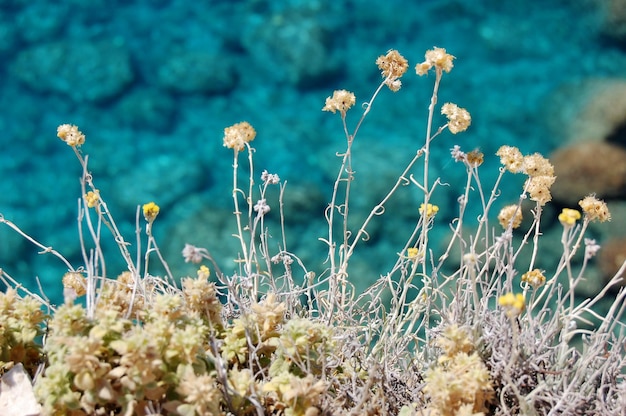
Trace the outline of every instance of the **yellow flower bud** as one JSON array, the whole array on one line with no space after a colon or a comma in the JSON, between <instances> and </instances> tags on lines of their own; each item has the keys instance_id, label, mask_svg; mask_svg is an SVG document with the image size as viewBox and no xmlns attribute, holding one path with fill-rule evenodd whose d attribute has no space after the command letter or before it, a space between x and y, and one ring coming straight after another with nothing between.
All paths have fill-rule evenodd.
<instances>
[{"instance_id":1,"label":"yellow flower bud","mask_svg":"<svg viewBox=\"0 0 626 416\"><path fill-rule=\"evenodd\" d=\"M150 202L143 205L143 213L146 220L150 223L154 221L160 210L159 206L157 205L154 202Z\"/></svg>"}]
</instances>

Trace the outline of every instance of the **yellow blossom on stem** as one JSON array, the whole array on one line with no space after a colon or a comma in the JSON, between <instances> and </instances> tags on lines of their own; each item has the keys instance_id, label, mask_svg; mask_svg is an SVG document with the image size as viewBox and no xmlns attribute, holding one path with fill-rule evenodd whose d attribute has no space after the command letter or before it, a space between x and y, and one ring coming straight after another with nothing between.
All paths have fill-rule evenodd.
<instances>
[{"instance_id":1,"label":"yellow blossom on stem","mask_svg":"<svg viewBox=\"0 0 626 416\"><path fill-rule=\"evenodd\" d=\"M436 214L439 210L439 206L428 203L425 207L425 204L421 203L419 210L420 214L424 216L424 214L426 218L430 218Z\"/></svg>"},{"instance_id":2,"label":"yellow blossom on stem","mask_svg":"<svg viewBox=\"0 0 626 416\"><path fill-rule=\"evenodd\" d=\"M563 208L562 212L559 214L558 218L561 223L564 227L570 227L574 225L581 217L580 211L573 209L567 208Z\"/></svg>"},{"instance_id":3,"label":"yellow blossom on stem","mask_svg":"<svg viewBox=\"0 0 626 416\"><path fill-rule=\"evenodd\" d=\"M532 288L536 289L540 287L545 284L546 278L540 269L534 269L527 272L522 275L522 282L528 283Z\"/></svg>"},{"instance_id":4,"label":"yellow blossom on stem","mask_svg":"<svg viewBox=\"0 0 626 416\"><path fill-rule=\"evenodd\" d=\"M210 275L210 271L208 267L204 265L201 265L197 272L198 279L202 279L207 280Z\"/></svg>"},{"instance_id":5,"label":"yellow blossom on stem","mask_svg":"<svg viewBox=\"0 0 626 416\"><path fill-rule=\"evenodd\" d=\"M419 257L420 253L418 248L414 247L411 247L407 249L407 257L411 260L417 260Z\"/></svg>"},{"instance_id":6,"label":"yellow blossom on stem","mask_svg":"<svg viewBox=\"0 0 626 416\"><path fill-rule=\"evenodd\" d=\"M143 205L143 213L146 220L150 223L152 223L158 214L160 210L159 206L153 202L150 202Z\"/></svg>"},{"instance_id":7,"label":"yellow blossom on stem","mask_svg":"<svg viewBox=\"0 0 626 416\"><path fill-rule=\"evenodd\" d=\"M520 293L516 294L509 292L499 297L498 304L503 307L505 313L508 317L513 318L518 316L524 311L525 307L525 300L524 295Z\"/></svg>"},{"instance_id":8,"label":"yellow blossom on stem","mask_svg":"<svg viewBox=\"0 0 626 416\"><path fill-rule=\"evenodd\" d=\"M88 207L91 208L95 207L98 203L100 198L99 196L99 192L96 188L96 190L87 192L84 196L86 202Z\"/></svg>"}]
</instances>

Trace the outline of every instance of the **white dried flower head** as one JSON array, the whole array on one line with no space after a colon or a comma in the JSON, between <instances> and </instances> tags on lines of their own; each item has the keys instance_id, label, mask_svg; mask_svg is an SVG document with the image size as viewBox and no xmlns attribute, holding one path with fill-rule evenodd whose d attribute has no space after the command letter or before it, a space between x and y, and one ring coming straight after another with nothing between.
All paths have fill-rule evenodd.
<instances>
[{"instance_id":1,"label":"white dried flower head","mask_svg":"<svg viewBox=\"0 0 626 416\"><path fill-rule=\"evenodd\" d=\"M595 256L599 250L600 250L601 246L597 244L595 239L584 238L585 250L585 257L587 258L591 258Z\"/></svg>"},{"instance_id":2,"label":"white dried flower head","mask_svg":"<svg viewBox=\"0 0 626 416\"><path fill-rule=\"evenodd\" d=\"M261 175L261 180L266 184L277 184L281 181L280 180L279 176L276 174L271 174L266 170L264 170Z\"/></svg>"},{"instance_id":3,"label":"white dried flower head","mask_svg":"<svg viewBox=\"0 0 626 416\"><path fill-rule=\"evenodd\" d=\"M270 211L270 206L266 203L266 199L262 199L258 200L256 204L253 207L254 211L258 213L259 216L262 216L266 214Z\"/></svg>"},{"instance_id":4,"label":"white dried flower head","mask_svg":"<svg viewBox=\"0 0 626 416\"><path fill-rule=\"evenodd\" d=\"M199 248L190 244L186 244L182 251L183 258L185 259L185 262L190 262L196 264L201 263L204 257L206 250L201 248Z\"/></svg>"},{"instance_id":5,"label":"white dried flower head","mask_svg":"<svg viewBox=\"0 0 626 416\"><path fill-rule=\"evenodd\" d=\"M462 151L459 145L454 145L452 149L450 149L450 152L452 157L455 161L456 162L463 162L467 157L466 153Z\"/></svg>"}]
</instances>

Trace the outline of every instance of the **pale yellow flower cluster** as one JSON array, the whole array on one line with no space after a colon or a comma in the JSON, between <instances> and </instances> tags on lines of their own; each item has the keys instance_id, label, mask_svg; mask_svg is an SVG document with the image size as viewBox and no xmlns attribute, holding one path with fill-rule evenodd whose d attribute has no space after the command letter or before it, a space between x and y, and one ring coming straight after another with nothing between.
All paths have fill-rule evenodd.
<instances>
[{"instance_id":1,"label":"pale yellow flower cluster","mask_svg":"<svg viewBox=\"0 0 626 416\"><path fill-rule=\"evenodd\" d=\"M542 206L551 201L552 197L550 192L550 188L553 184L556 178L555 176L537 176L535 177L529 177L525 184L525 189L529 194L531 200L538 202Z\"/></svg>"},{"instance_id":2,"label":"pale yellow flower cluster","mask_svg":"<svg viewBox=\"0 0 626 416\"><path fill-rule=\"evenodd\" d=\"M443 354L438 359L439 364L447 361L452 357L460 352L465 353L471 353L475 347L475 343L471 336L470 332L468 328L460 327L454 323L445 328L441 336L436 339L436 345L443 350Z\"/></svg>"},{"instance_id":3,"label":"pale yellow flower cluster","mask_svg":"<svg viewBox=\"0 0 626 416\"><path fill-rule=\"evenodd\" d=\"M208 325L213 329L218 329L223 327L223 322L221 316L222 305L219 300L215 283L207 281L210 273L206 266L201 266L197 273L198 279L190 278L183 278L181 282L183 295L185 306L188 316L198 316Z\"/></svg>"},{"instance_id":4,"label":"pale yellow flower cluster","mask_svg":"<svg viewBox=\"0 0 626 416\"><path fill-rule=\"evenodd\" d=\"M447 53L446 49L435 47L431 50L428 50L425 55L425 61L416 65L416 73L421 76L427 74L430 69L435 68L436 71L443 71L449 73L453 67L453 60L455 57Z\"/></svg>"},{"instance_id":5,"label":"pale yellow flower cluster","mask_svg":"<svg viewBox=\"0 0 626 416\"><path fill-rule=\"evenodd\" d=\"M470 126L471 122L471 118L470 114L466 109L459 107L455 104L451 103L447 103L442 106L441 110L441 114L445 115L448 120L448 128L451 133L456 134L465 131Z\"/></svg>"},{"instance_id":6,"label":"pale yellow flower cluster","mask_svg":"<svg viewBox=\"0 0 626 416\"><path fill-rule=\"evenodd\" d=\"M346 90L337 90L333 92L332 97L326 97L325 105L322 109L322 111L329 111L333 113L339 111L342 116L345 116L347 110L351 108L355 104L356 100L355 96L353 93Z\"/></svg>"},{"instance_id":7,"label":"pale yellow flower cluster","mask_svg":"<svg viewBox=\"0 0 626 416\"><path fill-rule=\"evenodd\" d=\"M453 324L446 328L436 342L443 352L438 359L437 365L426 371L424 392L430 400L425 414L436 415L486 414L488 404L493 398L494 392L488 368L476 351L476 342L472 338L468 329L461 328Z\"/></svg>"},{"instance_id":8,"label":"pale yellow flower cluster","mask_svg":"<svg viewBox=\"0 0 626 416\"><path fill-rule=\"evenodd\" d=\"M396 50L391 50L385 55L379 56L375 62L381 71L382 78L385 78L385 83L391 90L395 92L399 90L401 86L401 82L399 78L405 73L408 68L408 61Z\"/></svg>"},{"instance_id":9,"label":"pale yellow flower cluster","mask_svg":"<svg viewBox=\"0 0 626 416\"><path fill-rule=\"evenodd\" d=\"M537 202L542 206L552 199L550 189L556 178L554 175L554 168L548 159L537 153L532 155L522 156L521 152L516 147L508 146L503 146L495 153L500 157L501 163L506 169L513 173L525 173L528 177L524 186L525 191L530 195L530 199Z\"/></svg>"},{"instance_id":10,"label":"pale yellow flower cluster","mask_svg":"<svg viewBox=\"0 0 626 416\"><path fill-rule=\"evenodd\" d=\"M252 141L256 136L256 131L248 122L245 121L238 123L224 129L223 145L228 148L234 149L236 151L241 151L245 148L246 144Z\"/></svg>"},{"instance_id":11,"label":"pale yellow flower cluster","mask_svg":"<svg viewBox=\"0 0 626 416\"><path fill-rule=\"evenodd\" d=\"M590 195L578 202L583 211L586 217L591 221L597 221L601 222L610 221L611 217L608 207L604 201L597 199L594 195Z\"/></svg>"},{"instance_id":12,"label":"pale yellow flower cluster","mask_svg":"<svg viewBox=\"0 0 626 416\"><path fill-rule=\"evenodd\" d=\"M57 127L57 136L67 144L73 147L82 145L85 141L85 135L79 131L77 126L69 124L63 124Z\"/></svg>"},{"instance_id":13,"label":"pale yellow flower cluster","mask_svg":"<svg viewBox=\"0 0 626 416\"><path fill-rule=\"evenodd\" d=\"M501 209L498 216L498 220L501 226L506 229L510 226L514 229L519 227L523 219L521 208L516 204L512 204L506 206Z\"/></svg>"},{"instance_id":14,"label":"pale yellow flower cluster","mask_svg":"<svg viewBox=\"0 0 626 416\"><path fill-rule=\"evenodd\" d=\"M70 271L65 274L62 279L62 283L65 290L69 290L73 291L73 297L79 297L85 294L87 285L85 277L79 272L74 272Z\"/></svg>"},{"instance_id":15,"label":"pale yellow flower cluster","mask_svg":"<svg viewBox=\"0 0 626 416\"><path fill-rule=\"evenodd\" d=\"M508 170L513 173L518 173L521 171L523 162L523 156L517 147L509 146L505 145L500 147L496 153L496 155L500 157L500 161L503 166Z\"/></svg>"},{"instance_id":16,"label":"pale yellow flower cluster","mask_svg":"<svg viewBox=\"0 0 626 416\"><path fill-rule=\"evenodd\" d=\"M530 194L530 199L537 202L543 206L552 199L550 189L556 178L554 175L554 168L548 159L537 153L523 157L522 171L528 176L525 186L526 191Z\"/></svg>"}]
</instances>

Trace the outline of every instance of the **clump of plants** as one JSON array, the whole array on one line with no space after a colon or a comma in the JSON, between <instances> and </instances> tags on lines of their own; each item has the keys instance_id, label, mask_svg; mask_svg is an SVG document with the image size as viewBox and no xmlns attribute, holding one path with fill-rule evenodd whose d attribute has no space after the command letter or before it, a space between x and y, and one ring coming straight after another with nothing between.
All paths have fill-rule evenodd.
<instances>
[{"instance_id":1,"label":"clump of plants","mask_svg":"<svg viewBox=\"0 0 626 416\"><path fill-rule=\"evenodd\" d=\"M340 415L474 415L617 414L625 408L623 307L624 289L619 289L607 313L601 316L592 308L619 285L624 266L598 295L578 303L574 295L600 245L585 235L590 223L610 220L608 205L591 194L581 199L579 206L563 209L557 219L562 229L562 253L553 270L540 270L536 265L541 252L544 208L551 200L550 187L557 179L550 161L539 154L523 155L518 148L504 145L492 156L450 145L452 159L465 169L466 179L445 244L433 244L431 231L438 219L438 190L446 178L431 177L431 145L434 140L447 140L471 127L471 113L453 103L437 103L441 82L453 68L454 57L441 48L433 48L414 69L433 83L425 135L410 161L357 227L352 227L351 196L353 142L383 89L398 92L409 62L394 49L376 59L383 80L362 107L355 126L348 123L347 114L355 111L356 95L340 89L327 98L322 110L337 114L346 139L332 195L324 214L329 230L322 240L328 250L325 270L310 270L289 248L284 229L270 230L264 216L272 209L280 209L285 188L277 173L255 173L251 143L257 131L246 121L225 128L223 142L233 156L232 195L239 250L233 271L221 271L208 248L187 245L181 250L185 260L198 265L197 275L182 278L169 268L152 233L161 208L154 202L145 203L138 212L136 244L145 244L140 256L133 255L96 185L81 147L86 139L76 125L61 125L56 135L72 148L83 170L79 221L84 263L75 267L55 250L38 242L0 214L0 221L64 263L69 271L58 282L63 285L65 302L57 308L19 285L4 269L1 278L13 288L0 295L0 367L5 370L21 362L33 378L34 390L44 415ZM386 213L388 199L408 186L422 195L415 207L417 218L391 269L380 273L370 287L357 293L350 265L353 256L368 239L368 227ZM115 278L108 272L101 241L108 229L128 267ZM496 200L510 175L525 176L518 200L495 212ZM483 159L498 156L501 163L497 179L489 189L480 180ZM466 214L470 201L479 201L482 213L477 222ZM250 174L247 183L240 184L240 163L244 157ZM268 188L279 187L278 200L269 199ZM435 113L441 113L446 121L437 126ZM153 274L155 260L165 272ZM584 325L596 317L596 328Z\"/></svg>"}]
</instances>

